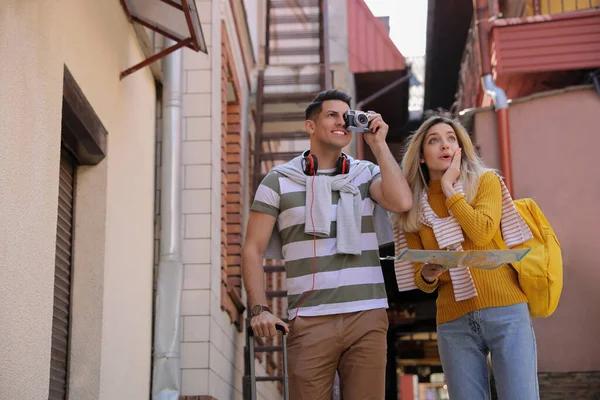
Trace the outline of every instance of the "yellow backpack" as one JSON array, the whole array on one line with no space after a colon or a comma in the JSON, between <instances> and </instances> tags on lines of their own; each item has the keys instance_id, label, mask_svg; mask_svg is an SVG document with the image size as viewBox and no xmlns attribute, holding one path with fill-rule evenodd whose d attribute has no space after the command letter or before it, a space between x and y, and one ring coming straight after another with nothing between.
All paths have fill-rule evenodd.
<instances>
[{"instance_id":1,"label":"yellow backpack","mask_svg":"<svg viewBox=\"0 0 600 400\"><path fill-rule=\"evenodd\" d=\"M563 265L560 244L552 227L536 203L530 197L513 201L517 210L533 233L533 238L519 246L513 248L530 248L529 253L519 262L511 263L518 273L518 277L521 288L527 297L531 316L544 318L550 316L555 310L559 302L563 284Z\"/></svg>"}]
</instances>

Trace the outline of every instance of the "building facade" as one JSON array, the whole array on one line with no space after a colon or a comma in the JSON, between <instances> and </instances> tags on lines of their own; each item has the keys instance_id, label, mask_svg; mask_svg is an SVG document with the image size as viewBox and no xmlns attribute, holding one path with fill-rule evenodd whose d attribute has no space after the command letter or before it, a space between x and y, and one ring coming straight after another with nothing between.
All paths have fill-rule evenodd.
<instances>
[{"instance_id":1,"label":"building facade","mask_svg":"<svg viewBox=\"0 0 600 400\"><path fill-rule=\"evenodd\" d=\"M596 398L600 392L600 350L595 338L600 331L600 326L588 304L599 301L590 285L598 276L591 239L598 231L598 219L591 201L597 193L597 179L591 176L588 161L593 156L587 144L594 136L595 116L600 110L600 96L598 82L600 31L599 2L512 0L490 2L474 8L463 2L435 2L430 18L431 29L428 35L428 59L426 85L426 107L451 109L466 125L487 165L500 169L511 182L514 198L531 197L538 203L552 225L562 246L564 269L564 286L558 308L550 318L534 320L538 351L538 364L541 398ZM447 35L449 25L446 6L455 14L452 33ZM447 61L443 67L428 63L442 57ZM500 95L492 96L496 86L507 96L505 102ZM482 84L482 75L489 78Z\"/></svg>"},{"instance_id":2,"label":"building facade","mask_svg":"<svg viewBox=\"0 0 600 400\"><path fill-rule=\"evenodd\" d=\"M120 72L145 58L140 42L118 1L95 2L91 1L59 0L55 1L4 1L0 6L0 84L1 88L0 131L2 144L0 152L0 244L0 278L3 288L0 294L0 341L4 358L0 366L0 397L28 399L63 398L67 390L73 399L148 399L150 380L152 324L152 284L155 101L158 87L149 68L120 81Z\"/></svg>"},{"instance_id":3,"label":"building facade","mask_svg":"<svg viewBox=\"0 0 600 400\"><path fill-rule=\"evenodd\" d=\"M196 0L194 4L206 50L180 49L142 68L132 67L171 46L173 38L148 29L138 17L151 9L150 1L135 12L130 1L7 0L0 7L0 55L0 94L0 206L0 280L4 288L0 293L1 398L50 399L242 399L247 301L241 278L241 247L256 180L282 158L260 158L257 154L295 154L309 145L301 134L304 108L315 92L333 86L358 96L356 102L370 95L368 77L358 82L363 94L356 94L357 72L350 69L349 37L359 28L349 19L358 8L370 24L378 23L361 1L303 1L292 7L282 0ZM257 375L277 375L282 368L278 354L261 354L256 357ZM385 67L394 73L376 82L381 88L401 76L405 60L394 47L395 62ZM259 399L279 399L281 387L276 381L258 384ZM264 280L269 291L284 293L285 274L280 271ZM285 300L283 295L271 301L278 314L285 314ZM163 23L161 14L149 13L153 23ZM279 95L292 100L291 104L277 104ZM386 29L374 24L375 39ZM356 155L356 142L346 150ZM272 140L256 135L280 135ZM283 140L291 133L295 143ZM301 31L300 41L292 36Z\"/></svg>"}]
</instances>

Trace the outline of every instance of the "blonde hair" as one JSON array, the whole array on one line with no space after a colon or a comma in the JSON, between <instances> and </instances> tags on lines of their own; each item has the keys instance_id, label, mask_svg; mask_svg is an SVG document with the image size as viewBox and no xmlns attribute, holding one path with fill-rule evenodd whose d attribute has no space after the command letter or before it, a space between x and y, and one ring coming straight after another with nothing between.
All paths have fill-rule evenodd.
<instances>
[{"instance_id":1,"label":"blonde hair","mask_svg":"<svg viewBox=\"0 0 600 400\"><path fill-rule=\"evenodd\" d=\"M427 184L429 180L429 172L426 164L420 162L423 155L423 144L427 133L434 126L441 123L445 123L452 127L458 139L458 143L462 150L461 161L461 172L459 178L462 184L467 202L471 203L477 194L479 180L482 174L493 169L486 167L476 152L475 148L466 130L458 121L444 116L433 116L426 120L414 134L408 137L401 164L401 169L407 180L413 195L413 206L409 211L395 215L395 223L399 223L399 228L406 232L416 232L422 227L419 219L420 205L423 194L427 189Z\"/></svg>"}]
</instances>

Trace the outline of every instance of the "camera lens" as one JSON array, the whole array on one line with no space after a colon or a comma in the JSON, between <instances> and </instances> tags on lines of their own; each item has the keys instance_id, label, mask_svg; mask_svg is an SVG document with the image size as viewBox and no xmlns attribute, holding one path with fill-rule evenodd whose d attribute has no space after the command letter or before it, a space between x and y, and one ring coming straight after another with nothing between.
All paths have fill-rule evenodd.
<instances>
[{"instance_id":1,"label":"camera lens","mask_svg":"<svg viewBox=\"0 0 600 400\"><path fill-rule=\"evenodd\" d=\"M357 117L357 123L361 125L362 126L368 126L368 121L369 123L368 116L365 114L359 114Z\"/></svg>"}]
</instances>

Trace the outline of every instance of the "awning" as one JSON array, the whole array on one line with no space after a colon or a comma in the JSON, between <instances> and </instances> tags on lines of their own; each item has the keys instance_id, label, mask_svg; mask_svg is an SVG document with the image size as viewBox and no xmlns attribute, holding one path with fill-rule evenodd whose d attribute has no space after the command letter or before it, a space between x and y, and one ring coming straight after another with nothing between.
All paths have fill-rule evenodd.
<instances>
[{"instance_id":1,"label":"awning","mask_svg":"<svg viewBox=\"0 0 600 400\"><path fill-rule=\"evenodd\" d=\"M380 20L374 16L363 0L348 0L348 29L349 33L348 48L349 63L350 71L354 73L356 100L364 111L373 110L381 113L383 118L390 127L387 139L394 141L396 137L404 137L404 128L408 118L408 90L410 83L404 57L389 37L388 30Z\"/></svg>"},{"instance_id":2,"label":"awning","mask_svg":"<svg viewBox=\"0 0 600 400\"><path fill-rule=\"evenodd\" d=\"M377 92L391 88L372 100L365 103L361 107L364 111L373 110L381 114L383 119L391 127L387 137L393 141L398 134L403 136L403 129L408 119L408 93L410 78L406 75L410 72L407 70L393 70L395 71L373 72L368 72L355 74L355 83L356 99L359 104L373 97Z\"/></svg>"},{"instance_id":3,"label":"awning","mask_svg":"<svg viewBox=\"0 0 600 400\"><path fill-rule=\"evenodd\" d=\"M348 0L348 51L350 72L355 73L361 73L382 71L405 70L405 59L390 38L387 29L379 19L374 16L363 0Z\"/></svg>"},{"instance_id":4,"label":"awning","mask_svg":"<svg viewBox=\"0 0 600 400\"><path fill-rule=\"evenodd\" d=\"M428 7L425 72L424 95L424 110L434 110L441 108L448 110L456 100L455 96L457 89L461 62L473 15L473 0L429 0Z\"/></svg>"},{"instance_id":5,"label":"awning","mask_svg":"<svg viewBox=\"0 0 600 400\"><path fill-rule=\"evenodd\" d=\"M138 64L122 72L121 79L182 47L187 47L195 51L207 52L207 47L201 26L198 11L195 0L121 0L122 5L130 21L138 23L174 41L175 45L168 47Z\"/></svg>"}]
</instances>

